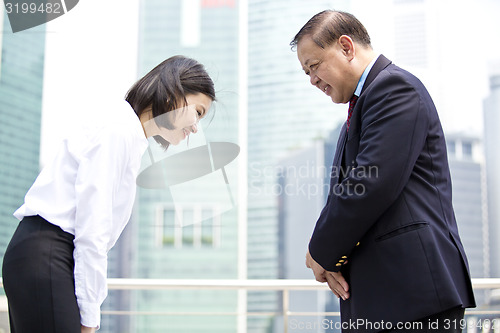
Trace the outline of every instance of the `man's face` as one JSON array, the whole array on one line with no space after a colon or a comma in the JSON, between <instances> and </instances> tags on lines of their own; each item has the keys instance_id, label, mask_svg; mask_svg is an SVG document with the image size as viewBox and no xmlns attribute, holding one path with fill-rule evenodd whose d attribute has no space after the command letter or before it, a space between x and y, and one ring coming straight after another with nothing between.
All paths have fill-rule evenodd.
<instances>
[{"instance_id":1,"label":"man's face","mask_svg":"<svg viewBox=\"0 0 500 333\"><path fill-rule=\"evenodd\" d=\"M353 94L357 84L357 80L354 74L351 62L352 58L352 53L347 44L338 41L334 44L323 49L316 44L310 36L304 36L297 45L297 52L298 58L305 72L310 78L310 83L318 88L331 98L334 103L348 103Z\"/></svg>"}]
</instances>

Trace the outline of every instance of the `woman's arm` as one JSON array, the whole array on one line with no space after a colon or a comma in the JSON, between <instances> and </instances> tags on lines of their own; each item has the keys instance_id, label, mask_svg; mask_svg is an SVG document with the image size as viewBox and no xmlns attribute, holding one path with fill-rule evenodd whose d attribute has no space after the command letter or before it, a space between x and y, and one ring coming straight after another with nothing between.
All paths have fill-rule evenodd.
<instances>
[{"instance_id":1,"label":"woman's arm","mask_svg":"<svg viewBox=\"0 0 500 333\"><path fill-rule=\"evenodd\" d=\"M91 329L91 327L81 326L81 333L94 333L96 332L96 328L92 327Z\"/></svg>"},{"instance_id":2,"label":"woman's arm","mask_svg":"<svg viewBox=\"0 0 500 333\"><path fill-rule=\"evenodd\" d=\"M81 156L75 184L76 204L74 252L75 264L75 290L81 317L81 324L90 327L98 327L100 323L100 307L107 295L107 254L112 242L111 238L114 226L114 207L116 203L116 197L120 194L122 176L129 164L129 157L130 143L125 132L113 128L92 137Z\"/></svg>"}]
</instances>

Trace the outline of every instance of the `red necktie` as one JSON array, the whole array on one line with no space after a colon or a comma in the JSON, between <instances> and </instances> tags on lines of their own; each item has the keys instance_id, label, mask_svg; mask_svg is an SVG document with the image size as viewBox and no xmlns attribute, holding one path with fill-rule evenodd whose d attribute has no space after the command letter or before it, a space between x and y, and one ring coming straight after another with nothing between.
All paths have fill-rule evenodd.
<instances>
[{"instance_id":1,"label":"red necktie","mask_svg":"<svg viewBox=\"0 0 500 333\"><path fill-rule=\"evenodd\" d=\"M346 128L347 132L349 130L350 122L350 121L354 107L359 96L353 95L349 102L348 116L346 124L347 127Z\"/></svg>"}]
</instances>

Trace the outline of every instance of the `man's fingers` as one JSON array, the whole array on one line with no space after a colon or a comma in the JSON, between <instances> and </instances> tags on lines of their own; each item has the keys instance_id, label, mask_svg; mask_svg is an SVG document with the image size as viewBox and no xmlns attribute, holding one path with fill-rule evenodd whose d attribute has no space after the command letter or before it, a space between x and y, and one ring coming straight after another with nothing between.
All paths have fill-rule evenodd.
<instances>
[{"instance_id":1,"label":"man's fingers","mask_svg":"<svg viewBox=\"0 0 500 333\"><path fill-rule=\"evenodd\" d=\"M337 275L332 274L332 272L326 272L325 276L329 287L336 296L341 298L344 300L348 299L350 295L348 291L349 287L347 283L340 273L337 273ZM341 277L340 281L336 280L339 274L340 276Z\"/></svg>"},{"instance_id":2,"label":"man's fingers","mask_svg":"<svg viewBox=\"0 0 500 333\"><path fill-rule=\"evenodd\" d=\"M332 272L328 274L331 274L334 278L341 286L345 292L348 292L349 290L349 286L345 279L341 274L342 273L336 273Z\"/></svg>"},{"instance_id":3,"label":"man's fingers","mask_svg":"<svg viewBox=\"0 0 500 333\"><path fill-rule=\"evenodd\" d=\"M331 275L327 274L327 283L332 292L334 293L337 298L342 298L342 295L339 293L338 288L338 284L335 280Z\"/></svg>"},{"instance_id":4,"label":"man's fingers","mask_svg":"<svg viewBox=\"0 0 500 333\"><path fill-rule=\"evenodd\" d=\"M306 253L306 258L305 263L307 268L312 268L312 265L314 261L311 256L308 250Z\"/></svg>"},{"instance_id":5,"label":"man's fingers","mask_svg":"<svg viewBox=\"0 0 500 333\"><path fill-rule=\"evenodd\" d=\"M327 271L323 270L312 269L315 277L316 281L323 283L323 282L327 282L326 276L326 272Z\"/></svg>"}]
</instances>

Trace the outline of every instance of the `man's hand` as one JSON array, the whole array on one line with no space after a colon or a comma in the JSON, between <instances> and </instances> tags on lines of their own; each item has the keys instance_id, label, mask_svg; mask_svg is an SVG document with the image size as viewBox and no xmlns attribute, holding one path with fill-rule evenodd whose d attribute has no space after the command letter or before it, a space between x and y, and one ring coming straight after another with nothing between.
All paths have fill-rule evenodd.
<instances>
[{"instance_id":1,"label":"man's hand","mask_svg":"<svg viewBox=\"0 0 500 333\"><path fill-rule=\"evenodd\" d=\"M348 284L340 272L331 272L327 271L319 264L314 260L307 250L306 257L306 266L312 270L317 281L320 282L327 282L329 287L336 296L341 298L344 300L348 299L350 295L348 291L349 291L349 286Z\"/></svg>"},{"instance_id":2,"label":"man's hand","mask_svg":"<svg viewBox=\"0 0 500 333\"><path fill-rule=\"evenodd\" d=\"M309 252L310 251L307 251L306 256L306 267L312 269L313 273L315 277L318 282L327 282L326 275L325 276L326 270L313 259Z\"/></svg>"},{"instance_id":3,"label":"man's hand","mask_svg":"<svg viewBox=\"0 0 500 333\"><path fill-rule=\"evenodd\" d=\"M342 275L341 272L332 272L326 271L326 276L327 282L329 287L336 296L342 298L343 300L347 300L350 296L349 292L349 286L348 284Z\"/></svg>"},{"instance_id":4,"label":"man's hand","mask_svg":"<svg viewBox=\"0 0 500 333\"><path fill-rule=\"evenodd\" d=\"M82 325L81 328L81 333L94 333L96 332L96 328L92 328L88 327Z\"/></svg>"}]
</instances>

